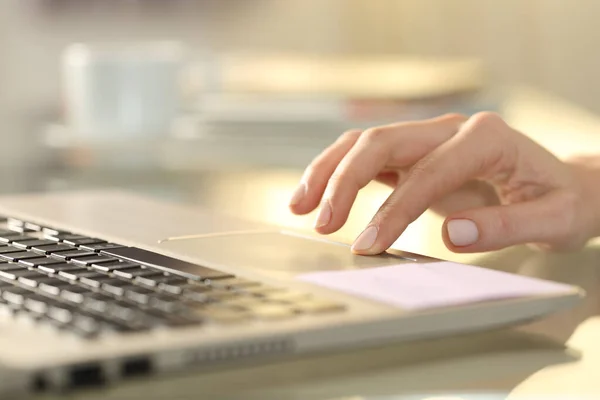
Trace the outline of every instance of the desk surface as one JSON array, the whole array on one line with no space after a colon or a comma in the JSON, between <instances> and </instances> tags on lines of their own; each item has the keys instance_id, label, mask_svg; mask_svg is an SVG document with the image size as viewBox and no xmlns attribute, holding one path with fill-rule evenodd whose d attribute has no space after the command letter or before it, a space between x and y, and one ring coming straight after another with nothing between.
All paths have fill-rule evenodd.
<instances>
[{"instance_id":1,"label":"desk surface","mask_svg":"<svg viewBox=\"0 0 600 400\"><path fill-rule=\"evenodd\" d=\"M521 246L492 253L472 255L455 255L446 250L440 236L441 219L427 212L394 245L399 248L443 258L474 263L492 268L580 285L589 295L578 307L527 326L431 341L360 350L211 372L194 372L184 375L130 383L107 391L80 394L84 399L185 399L189 398L292 399L420 399L433 397L454 398L499 398L524 399L545 396L577 398L600 396L600 339L600 246L592 244L582 251L568 254L543 254ZM164 195L166 188L184 201L244 217L300 229L310 229L314 216L300 218L289 215L287 200L302 171L278 170L217 171L188 177L156 176L141 182L139 176L121 176L104 182L127 185L127 179L137 183L141 190L155 191ZM600 119L561 101L532 91L520 90L508 98L504 113L511 124L524 131L561 156L584 151L600 151ZM336 236L341 240L350 241L359 233L388 193L384 187L373 185L364 190L347 224ZM66 179L69 185L77 186L77 176ZM90 176L81 173L78 177L89 183Z\"/></svg>"}]
</instances>

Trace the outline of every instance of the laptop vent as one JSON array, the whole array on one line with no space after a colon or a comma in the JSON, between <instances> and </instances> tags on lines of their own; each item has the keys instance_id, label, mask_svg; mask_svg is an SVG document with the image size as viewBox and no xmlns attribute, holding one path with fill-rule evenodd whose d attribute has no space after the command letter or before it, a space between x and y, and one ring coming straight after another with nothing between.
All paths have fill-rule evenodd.
<instances>
[{"instance_id":1,"label":"laptop vent","mask_svg":"<svg viewBox=\"0 0 600 400\"><path fill-rule=\"evenodd\" d=\"M294 346L292 340L288 339L283 339L279 340L275 340L234 345L198 351L190 351L190 356L189 363L197 365L209 365L218 362L224 362L232 360L237 360L247 358L272 356L289 353L293 352Z\"/></svg>"}]
</instances>

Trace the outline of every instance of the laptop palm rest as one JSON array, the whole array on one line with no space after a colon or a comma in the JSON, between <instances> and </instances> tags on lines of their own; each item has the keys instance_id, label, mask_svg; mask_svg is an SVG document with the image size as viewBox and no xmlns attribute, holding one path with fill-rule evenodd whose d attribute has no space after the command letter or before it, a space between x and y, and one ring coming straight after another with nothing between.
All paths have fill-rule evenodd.
<instances>
[{"instance_id":1,"label":"laptop palm rest","mask_svg":"<svg viewBox=\"0 0 600 400\"><path fill-rule=\"evenodd\" d=\"M279 232L251 232L209 236L176 238L161 242L160 247L167 251L204 261L211 264L262 271L285 272L296 274L314 271L335 270L365 268L395 264L403 262L412 261L402 257L390 254L368 257L355 255L351 253L349 246L314 238Z\"/></svg>"}]
</instances>

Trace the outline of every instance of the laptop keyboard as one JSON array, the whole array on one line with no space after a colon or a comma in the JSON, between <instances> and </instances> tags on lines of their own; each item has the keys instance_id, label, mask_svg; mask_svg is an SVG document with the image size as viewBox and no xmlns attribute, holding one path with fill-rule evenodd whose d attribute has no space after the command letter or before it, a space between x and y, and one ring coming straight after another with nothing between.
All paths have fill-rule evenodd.
<instances>
[{"instance_id":1,"label":"laptop keyboard","mask_svg":"<svg viewBox=\"0 0 600 400\"><path fill-rule=\"evenodd\" d=\"M106 333L123 333L194 326L210 323L229 325L257 320L264 321L279 321L307 315L342 312L345 308L343 304L306 293L268 285L213 269L179 260L149 251L46 227L12 218L0 218L0 312L16 318L27 318L91 340Z\"/></svg>"}]
</instances>

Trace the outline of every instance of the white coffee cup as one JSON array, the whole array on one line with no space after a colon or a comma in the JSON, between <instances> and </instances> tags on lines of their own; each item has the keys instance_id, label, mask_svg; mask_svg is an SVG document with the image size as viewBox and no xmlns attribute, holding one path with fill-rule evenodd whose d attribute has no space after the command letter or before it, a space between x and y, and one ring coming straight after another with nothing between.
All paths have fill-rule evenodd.
<instances>
[{"instance_id":1,"label":"white coffee cup","mask_svg":"<svg viewBox=\"0 0 600 400\"><path fill-rule=\"evenodd\" d=\"M153 42L147 43L108 45L75 44L68 47L63 54L63 76L66 126L71 132L86 139L113 140L165 136L170 133L181 106L180 78L185 62L184 50L180 44L172 42Z\"/></svg>"}]
</instances>

